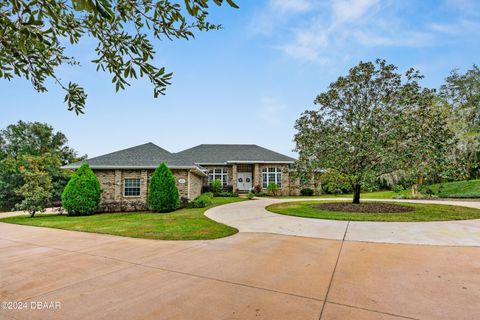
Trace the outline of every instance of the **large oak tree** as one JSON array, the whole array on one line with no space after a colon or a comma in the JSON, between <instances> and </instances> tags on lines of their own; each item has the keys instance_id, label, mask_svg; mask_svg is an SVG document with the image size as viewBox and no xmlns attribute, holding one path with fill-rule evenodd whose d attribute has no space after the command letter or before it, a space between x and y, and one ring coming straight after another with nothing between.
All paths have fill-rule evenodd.
<instances>
[{"instance_id":1,"label":"large oak tree","mask_svg":"<svg viewBox=\"0 0 480 320\"><path fill-rule=\"evenodd\" d=\"M328 90L318 95L314 102L318 106L318 110L306 110L296 122L295 127L297 131L294 139L299 156L300 167L309 167L314 170L322 169L335 170L348 178L354 192L353 203L360 203L361 186L383 175L404 170L415 176L423 174L428 166L440 156L435 142L427 135L443 124L442 120L432 123L427 133L422 131L429 122L430 117L437 115L435 101L435 92L421 87L418 82L422 77L416 70L410 69L403 75L397 72L397 67L381 59L374 62L361 62L350 70L348 75L340 77L328 86Z\"/></svg>"}]
</instances>

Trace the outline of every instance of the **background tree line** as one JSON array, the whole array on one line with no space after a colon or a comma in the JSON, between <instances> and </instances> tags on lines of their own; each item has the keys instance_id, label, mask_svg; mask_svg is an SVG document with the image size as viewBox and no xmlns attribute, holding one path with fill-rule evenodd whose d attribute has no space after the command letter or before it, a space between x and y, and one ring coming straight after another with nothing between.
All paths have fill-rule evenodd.
<instances>
[{"instance_id":1,"label":"background tree line","mask_svg":"<svg viewBox=\"0 0 480 320\"><path fill-rule=\"evenodd\" d=\"M44 123L19 121L18 123L10 125L0 131L0 208L4 210L11 210L15 208L22 210L32 210L41 211L45 206L54 205L60 202L61 194L70 177L70 172L60 167L72 162L79 161L87 157L78 155L77 151L67 145L68 141L63 133L54 131L52 127Z\"/></svg>"}]
</instances>

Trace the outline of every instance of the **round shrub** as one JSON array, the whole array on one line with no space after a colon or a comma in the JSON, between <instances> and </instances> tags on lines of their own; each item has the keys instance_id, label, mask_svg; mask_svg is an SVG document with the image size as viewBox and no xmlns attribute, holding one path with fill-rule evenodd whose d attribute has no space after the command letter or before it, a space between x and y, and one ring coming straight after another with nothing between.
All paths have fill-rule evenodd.
<instances>
[{"instance_id":1,"label":"round shrub","mask_svg":"<svg viewBox=\"0 0 480 320\"><path fill-rule=\"evenodd\" d=\"M88 215L96 212L100 203L102 190L101 189L99 181L87 163L85 163L73 173L62 194L62 205L69 215Z\"/></svg>"},{"instance_id":2,"label":"round shrub","mask_svg":"<svg viewBox=\"0 0 480 320\"><path fill-rule=\"evenodd\" d=\"M148 193L148 204L151 210L158 212L170 212L176 210L179 206L180 202L180 198L178 190L176 186L175 179L172 173L164 163L161 163L157 168L153 174L150 181Z\"/></svg>"},{"instance_id":3,"label":"round shrub","mask_svg":"<svg viewBox=\"0 0 480 320\"><path fill-rule=\"evenodd\" d=\"M301 195L304 196L313 196L314 192L314 190L310 188L304 188L300 190Z\"/></svg>"},{"instance_id":4,"label":"round shrub","mask_svg":"<svg viewBox=\"0 0 480 320\"><path fill-rule=\"evenodd\" d=\"M213 203L212 198L213 198L209 193L205 193L196 197L193 201L189 203L189 207L192 208L203 208L208 206L212 204Z\"/></svg>"}]
</instances>

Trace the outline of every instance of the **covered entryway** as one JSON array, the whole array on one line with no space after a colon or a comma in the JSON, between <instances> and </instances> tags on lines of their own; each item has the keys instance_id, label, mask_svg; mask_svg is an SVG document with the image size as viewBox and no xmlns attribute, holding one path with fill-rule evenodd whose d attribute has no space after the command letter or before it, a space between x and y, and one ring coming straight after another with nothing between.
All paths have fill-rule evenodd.
<instances>
[{"instance_id":1,"label":"covered entryway","mask_svg":"<svg viewBox=\"0 0 480 320\"><path fill-rule=\"evenodd\" d=\"M238 172L237 175L237 189L240 191L250 191L252 188L253 187L252 182L252 173L250 172Z\"/></svg>"},{"instance_id":2,"label":"covered entryway","mask_svg":"<svg viewBox=\"0 0 480 320\"><path fill-rule=\"evenodd\" d=\"M237 186L237 190L240 191L250 191L253 187L253 166L250 164L238 164L237 167L237 181L236 179Z\"/></svg>"}]
</instances>

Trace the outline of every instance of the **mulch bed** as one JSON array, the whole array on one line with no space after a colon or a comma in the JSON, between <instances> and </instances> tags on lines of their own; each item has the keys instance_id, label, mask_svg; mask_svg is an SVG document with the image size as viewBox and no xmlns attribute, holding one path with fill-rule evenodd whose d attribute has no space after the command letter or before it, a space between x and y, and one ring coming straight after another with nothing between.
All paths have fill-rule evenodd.
<instances>
[{"instance_id":1,"label":"mulch bed","mask_svg":"<svg viewBox=\"0 0 480 320\"><path fill-rule=\"evenodd\" d=\"M405 206L396 204L384 203L366 203L354 204L350 202L330 202L328 203L315 204L311 206L317 209L330 211L345 212L370 213L398 213L416 211L415 207L409 206Z\"/></svg>"}]
</instances>

